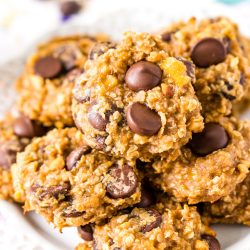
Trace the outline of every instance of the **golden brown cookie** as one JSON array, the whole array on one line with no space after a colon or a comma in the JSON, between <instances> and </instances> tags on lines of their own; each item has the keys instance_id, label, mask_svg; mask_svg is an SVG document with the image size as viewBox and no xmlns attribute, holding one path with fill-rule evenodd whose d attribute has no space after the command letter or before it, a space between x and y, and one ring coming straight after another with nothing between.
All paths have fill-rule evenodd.
<instances>
[{"instance_id":1,"label":"golden brown cookie","mask_svg":"<svg viewBox=\"0 0 250 250\"><path fill-rule=\"evenodd\" d=\"M92 147L101 150L108 154L129 159L137 159L148 160L158 156L174 157L179 148L186 143L191 137L192 132L200 132L203 128L203 119L200 113L201 107L192 87L192 82L195 81L193 64L189 61L179 58L170 57L164 49L164 44L158 39L147 33L138 34L129 32L124 35L122 40L115 48L111 48L95 60L86 64L86 72L77 80L73 93L73 116L77 127L82 131L87 142Z\"/></svg>"},{"instance_id":2,"label":"golden brown cookie","mask_svg":"<svg viewBox=\"0 0 250 250\"><path fill-rule=\"evenodd\" d=\"M117 210L129 207L139 202L141 194L140 181L134 162L128 162L123 159L115 159L93 150L85 144L83 134L75 128L66 128L64 129L55 129L51 131L45 136L33 140L31 144L27 146L24 152L18 155L17 162L12 168L13 180L15 191L15 199L21 202L25 202L24 209L26 211L34 210L60 229L67 226L79 226L94 222L98 223L103 219L111 217Z\"/></svg>"},{"instance_id":3,"label":"golden brown cookie","mask_svg":"<svg viewBox=\"0 0 250 250\"><path fill-rule=\"evenodd\" d=\"M18 109L31 119L38 120L46 126L54 126L58 127L71 126L74 124L71 112L71 94L74 84L75 78L81 74L84 70L84 65L90 51L95 44L107 40L107 36L98 35L95 37L87 36L81 35L83 36L69 36L59 38L55 38L39 46L34 54L28 58L24 71L17 82L16 87L19 94Z\"/></svg>"}]
</instances>

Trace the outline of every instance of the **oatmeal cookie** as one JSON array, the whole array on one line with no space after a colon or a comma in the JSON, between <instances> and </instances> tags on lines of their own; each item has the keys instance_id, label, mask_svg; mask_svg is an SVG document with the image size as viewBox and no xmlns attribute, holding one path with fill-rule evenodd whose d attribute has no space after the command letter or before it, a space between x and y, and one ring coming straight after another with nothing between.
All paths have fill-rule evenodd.
<instances>
[{"instance_id":1,"label":"oatmeal cookie","mask_svg":"<svg viewBox=\"0 0 250 250\"><path fill-rule=\"evenodd\" d=\"M227 196L222 198L218 201L214 203L206 203L202 205L202 217L206 223L212 223L243 224L250 226L250 173L247 177L243 182L238 184L234 190Z\"/></svg>"},{"instance_id":2,"label":"oatmeal cookie","mask_svg":"<svg viewBox=\"0 0 250 250\"><path fill-rule=\"evenodd\" d=\"M133 208L133 210L128 210L120 212L120 214L112 218L105 224L86 227L79 230L80 235L85 239L85 243L80 244L75 250L89 250L93 249L97 250L108 249L140 250L141 249L150 250L177 249L181 250L184 249L189 250L194 249L198 250L213 249L220 249L220 245L215 237L215 233L210 229L202 224L200 216L194 206L190 207L185 204L176 203L171 200L161 200L156 204L146 208ZM217 248L210 248L211 243L217 246Z\"/></svg>"},{"instance_id":3,"label":"oatmeal cookie","mask_svg":"<svg viewBox=\"0 0 250 250\"><path fill-rule=\"evenodd\" d=\"M16 84L17 92L18 90L20 96L18 102L20 111L30 118L40 121L46 126L54 126L59 127L70 126L74 124L71 113L71 96L75 78L84 71L84 65L90 51L97 41L103 41L107 40L107 37L101 35L96 37L84 36L69 36L53 39L44 44L40 45L35 53L31 56L28 59L23 73Z\"/></svg>"},{"instance_id":4,"label":"oatmeal cookie","mask_svg":"<svg viewBox=\"0 0 250 250\"><path fill-rule=\"evenodd\" d=\"M197 67L196 72L196 81L194 85L197 95L202 105L203 111L206 115L217 116L232 114L232 104L242 99L245 92L249 87L250 83L250 63L249 59L246 55L243 46L243 40L236 24L227 18L223 17L218 17L211 19L204 19L198 22L194 17L186 22L181 22L173 24L165 29L161 33L161 37L169 46L173 56L182 56L192 60Z\"/></svg>"},{"instance_id":5,"label":"oatmeal cookie","mask_svg":"<svg viewBox=\"0 0 250 250\"><path fill-rule=\"evenodd\" d=\"M177 201L187 201L191 204L202 202L213 202L228 194L234 190L237 184L242 182L246 177L249 171L250 163L250 122L241 122L234 118L221 118L217 120L212 120L207 119L204 130L201 133L193 134L193 137L187 145L182 148L182 153L176 161L170 162L162 160L157 161L150 165L147 169L149 177L156 186L162 188L163 190L176 197ZM152 175L152 165L156 173Z\"/></svg>"},{"instance_id":6,"label":"oatmeal cookie","mask_svg":"<svg viewBox=\"0 0 250 250\"><path fill-rule=\"evenodd\" d=\"M13 189L11 173L10 169L12 164L14 164L16 160L16 153L21 152L30 141L32 137L41 135L45 131L41 126L30 120L26 117L22 116L15 118L11 115L7 114L4 119L0 121L0 199L13 199L14 190Z\"/></svg>"},{"instance_id":7,"label":"oatmeal cookie","mask_svg":"<svg viewBox=\"0 0 250 250\"><path fill-rule=\"evenodd\" d=\"M200 132L203 128L203 119L200 113L201 107L199 102L195 95L192 85L194 78L194 67L191 62L180 58L171 57L163 49L165 45L161 41L146 33L139 34L127 32L121 42L114 48L110 49L93 61L89 67L87 62L85 73L77 80L73 93L73 116L77 127L84 132L86 141L91 147L96 148L116 157L124 157L128 159L137 159L148 160L158 155L170 155L174 156L176 151L190 139L192 132Z\"/></svg>"},{"instance_id":8,"label":"oatmeal cookie","mask_svg":"<svg viewBox=\"0 0 250 250\"><path fill-rule=\"evenodd\" d=\"M15 197L17 201L25 202L24 209L26 211L34 210L46 218L50 222L60 229L67 226L77 226L100 221L113 215L117 210L126 208L140 201L140 180L133 162L127 162L123 159L115 159L93 150L84 143L83 134L75 128L67 128L63 129L55 129L51 131L45 136L34 140L31 144L27 146L24 152L18 155L17 162L12 168L13 181L15 190Z\"/></svg>"}]
</instances>

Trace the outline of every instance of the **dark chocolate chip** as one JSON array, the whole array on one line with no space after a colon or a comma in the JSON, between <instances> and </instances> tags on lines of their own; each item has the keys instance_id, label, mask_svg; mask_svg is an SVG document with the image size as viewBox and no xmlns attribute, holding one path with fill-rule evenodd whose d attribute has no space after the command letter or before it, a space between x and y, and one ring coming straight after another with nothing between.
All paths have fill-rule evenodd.
<instances>
[{"instance_id":1,"label":"dark chocolate chip","mask_svg":"<svg viewBox=\"0 0 250 250\"><path fill-rule=\"evenodd\" d=\"M225 84L227 88L228 91L229 89L229 91L233 89L233 84L232 86L229 82L225 82Z\"/></svg>"},{"instance_id":2,"label":"dark chocolate chip","mask_svg":"<svg viewBox=\"0 0 250 250\"><path fill-rule=\"evenodd\" d=\"M222 95L227 99L230 101L232 101L236 99L236 97L227 93L223 92L222 91Z\"/></svg>"},{"instance_id":3,"label":"dark chocolate chip","mask_svg":"<svg viewBox=\"0 0 250 250\"><path fill-rule=\"evenodd\" d=\"M88 110L88 120L91 125L96 129L100 131L105 131L107 123L108 123L108 119L105 117L104 119L96 110L95 112L94 107L96 103L95 101L91 103Z\"/></svg>"},{"instance_id":4,"label":"dark chocolate chip","mask_svg":"<svg viewBox=\"0 0 250 250\"><path fill-rule=\"evenodd\" d=\"M149 232L150 231L154 229L155 228L159 227L162 221L162 217L160 213L157 210L153 209L147 209L147 211L150 215L150 216L154 217L154 220L148 224L147 224L143 226L142 226L140 231L143 233Z\"/></svg>"},{"instance_id":5,"label":"dark chocolate chip","mask_svg":"<svg viewBox=\"0 0 250 250\"><path fill-rule=\"evenodd\" d=\"M60 9L63 15L68 16L75 14L79 12L81 8L81 5L76 1L62 1L61 6L60 4Z\"/></svg>"},{"instance_id":6,"label":"dark chocolate chip","mask_svg":"<svg viewBox=\"0 0 250 250\"><path fill-rule=\"evenodd\" d=\"M229 137L226 131L220 124L216 123L206 123L205 126L204 130L200 133L194 133L193 136L192 140L190 141L189 145L193 153L200 156L205 156L217 150L224 148L228 145L229 139Z\"/></svg>"},{"instance_id":7,"label":"dark chocolate chip","mask_svg":"<svg viewBox=\"0 0 250 250\"><path fill-rule=\"evenodd\" d=\"M16 159L16 155L17 151L13 150L6 145L4 144L0 146L0 167L5 170L9 170L12 164L15 163Z\"/></svg>"},{"instance_id":8,"label":"dark chocolate chip","mask_svg":"<svg viewBox=\"0 0 250 250\"><path fill-rule=\"evenodd\" d=\"M145 186L143 186L141 193L141 198L140 202L136 204L136 207L142 208L146 208L150 206L155 203L155 197L153 191L154 190L151 190Z\"/></svg>"},{"instance_id":9,"label":"dark chocolate chip","mask_svg":"<svg viewBox=\"0 0 250 250\"><path fill-rule=\"evenodd\" d=\"M166 32L161 35L161 39L165 42L170 42L172 37L173 32Z\"/></svg>"},{"instance_id":10,"label":"dark chocolate chip","mask_svg":"<svg viewBox=\"0 0 250 250\"><path fill-rule=\"evenodd\" d=\"M112 198L116 199L121 198L125 198L131 196L136 190L138 186L138 178L136 174L133 170L129 165L126 164L121 166L120 165L116 165L110 168L108 172L108 174L110 178L107 185L106 190L109 196Z\"/></svg>"},{"instance_id":11,"label":"dark chocolate chip","mask_svg":"<svg viewBox=\"0 0 250 250\"><path fill-rule=\"evenodd\" d=\"M92 48L89 54L89 59L92 60L96 59L98 57L103 54L110 49L115 48L116 46L116 44L111 42L104 42L100 43L96 43Z\"/></svg>"},{"instance_id":12,"label":"dark chocolate chip","mask_svg":"<svg viewBox=\"0 0 250 250\"><path fill-rule=\"evenodd\" d=\"M225 47L227 55L228 54L231 52L232 48L232 42L230 38L229 37L224 37L226 38L223 38L224 47Z\"/></svg>"},{"instance_id":13,"label":"dark chocolate chip","mask_svg":"<svg viewBox=\"0 0 250 250\"><path fill-rule=\"evenodd\" d=\"M180 57L177 57L176 59L182 62L183 62L186 67L187 71L187 75L192 78L195 78L195 70L193 65L192 62L191 62Z\"/></svg>"},{"instance_id":14,"label":"dark chocolate chip","mask_svg":"<svg viewBox=\"0 0 250 250\"><path fill-rule=\"evenodd\" d=\"M80 87L77 83L75 86L75 91L73 92L74 96L74 99L79 102L82 103L86 103L84 102L90 101L91 91L88 89L83 92L85 93L82 93L80 89L81 89L81 85Z\"/></svg>"},{"instance_id":15,"label":"dark chocolate chip","mask_svg":"<svg viewBox=\"0 0 250 250\"><path fill-rule=\"evenodd\" d=\"M245 75L242 73L241 72L240 79L239 83L243 86L245 82Z\"/></svg>"},{"instance_id":16,"label":"dark chocolate chip","mask_svg":"<svg viewBox=\"0 0 250 250\"><path fill-rule=\"evenodd\" d=\"M65 183L61 185L49 186L51 187L42 188L41 192L39 194L39 198L42 199L46 197L47 196L58 198L59 195L67 195L70 190L70 185L69 183Z\"/></svg>"},{"instance_id":17,"label":"dark chocolate chip","mask_svg":"<svg viewBox=\"0 0 250 250\"><path fill-rule=\"evenodd\" d=\"M93 230L91 226L91 225L88 224L88 225L81 226L77 228L78 233L83 240L88 241L92 241L93 239Z\"/></svg>"},{"instance_id":18,"label":"dark chocolate chip","mask_svg":"<svg viewBox=\"0 0 250 250\"><path fill-rule=\"evenodd\" d=\"M15 135L19 136L20 137L32 138L36 136L40 136L44 134L46 131L44 127L40 125L39 125L33 121L31 121L28 117L24 116L19 116L21 117L16 118L13 124L13 128Z\"/></svg>"},{"instance_id":19,"label":"dark chocolate chip","mask_svg":"<svg viewBox=\"0 0 250 250\"><path fill-rule=\"evenodd\" d=\"M66 169L69 171L73 169L76 165L79 160L80 160L82 156L91 152L91 148L89 146L85 145L77 148L69 154L66 160Z\"/></svg>"},{"instance_id":20,"label":"dark chocolate chip","mask_svg":"<svg viewBox=\"0 0 250 250\"><path fill-rule=\"evenodd\" d=\"M35 73L45 78L53 78L59 75L63 70L63 66L60 60L51 56L47 56L37 60L34 67Z\"/></svg>"},{"instance_id":21,"label":"dark chocolate chip","mask_svg":"<svg viewBox=\"0 0 250 250\"><path fill-rule=\"evenodd\" d=\"M221 248L219 241L213 236L209 235L202 235L202 239L203 239L207 242L209 246L209 250L220 250Z\"/></svg>"},{"instance_id":22,"label":"dark chocolate chip","mask_svg":"<svg viewBox=\"0 0 250 250\"><path fill-rule=\"evenodd\" d=\"M220 40L213 38L205 38L201 40L192 48L191 53L191 58L196 66L204 68L208 67L212 65L215 65L224 61L226 57L226 49L224 45Z\"/></svg>"},{"instance_id":23,"label":"dark chocolate chip","mask_svg":"<svg viewBox=\"0 0 250 250\"><path fill-rule=\"evenodd\" d=\"M70 211L65 210L62 214L63 217L70 218L76 218L81 216L85 214L85 211L78 211L74 209L72 210L68 210Z\"/></svg>"},{"instance_id":24,"label":"dark chocolate chip","mask_svg":"<svg viewBox=\"0 0 250 250\"><path fill-rule=\"evenodd\" d=\"M125 77L125 81L129 88L130 89L134 91L147 90L149 90L155 87L161 83L162 77L162 71L159 66L153 63L146 61L141 61L134 64L130 67L126 73Z\"/></svg>"},{"instance_id":25,"label":"dark chocolate chip","mask_svg":"<svg viewBox=\"0 0 250 250\"><path fill-rule=\"evenodd\" d=\"M140 135L151 136L157 134L161 127L161 119L159 115L157 113L146 106L140 103L132 103L134 104L130 105L127 111L126 116L127 121L128 125L133 132Z\"/></svg>"},{"instance_id":26,"label":"dark chocolate chip","mask_svg":"<svg viewBox=\"0 0 250 250\"><path fill-rule=\"evenodd\" d=\"M105 143L106 137L99 135L97 135L95 139L97 144L96 147L96 149L100 150L104 150L106 148L106 144Z\"/></svg>"}]
</instances>

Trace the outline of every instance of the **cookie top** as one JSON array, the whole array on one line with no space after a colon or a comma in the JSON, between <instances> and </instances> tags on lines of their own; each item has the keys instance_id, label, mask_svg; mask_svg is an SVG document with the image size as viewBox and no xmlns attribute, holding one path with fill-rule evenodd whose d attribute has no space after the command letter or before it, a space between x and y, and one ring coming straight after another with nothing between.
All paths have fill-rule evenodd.
<instances>
[{"instance_id":1,"label":"cookie top","mask_svg":"<svg viewBox=\"0 0 250 250\"><path fill-rule=\"evenodd\" d=\"M124 157L128 159L137 159L148 160L156 156L167 156L186 143L194 132L202 131L203 125L203 119L200 113L201 107L195 95L192 84L195 80L194 75L194 67L191 62L180 58L170 57L164 49L164 44L156 38L146 33L139 34L127 32L120 43L107 51L92 62L89 67L87 62L85 73L77 80L73 93L73 116L77 127L84 132L86 141L91 147L96 148L116 157Z\"/></svg>"},{"instance_id":2,"label":"cookie top","mask_svg":"<svg viewBox=\"0 0 250 250\"><path fill-rule=\"evenodd\" d=\"M214 232L202 224L200 216L194 207L189 207L188 205L162 199L158 203L147 208L135 208L130 211L124 211L110 219L106 224L93 226L92 233L92 243L88 242L80 245L76 248L77 250L92 249L100 250L103 249L129 249L133 250L146 249L146 250L153 249L161 250L166 249L209 249L209 242L205 240L206 237L220 245L214 236ZM85 239L90 241L90 237Z\"/></svg>"},{"instance_id":3,"label":"cookie top","mask_svg":"<svg viewBox=\"0 0 250 250\"><path fill-rule=\"evenodd\" d=\"M235 189L236 185L244 180L248 173L250 164L249 157L249 144L250 126L249 122L241 122L234 118L221 118L217 120L206 120L205 128L201 133L193 134L192 140L183 148L180 156L176 161L170 162L160 160L150 164L148 176L154 184L175 197L180 201L187 201L191 204L202 202L213 202L222 197L227 195ZM152 173L152 165L155 174Z\"/></svg>"},{"instance_id":4,"label":"cookie top","mask_svg":"<svg viewBox=\"0 0 250 250\"><path fill-rule=\"evenodd\" d=\"M8 113L0 122L0 199L13 199L14 189L13 191L12 179L10 171L11 167L16 161L16 157L17 153L22 151L25 147L30 142L33 137L41 135L44 131L44 128L36 123L30 120L24 116L14 117Z\"/></svg>"},{"instance_id":5,"label":"cookie top","mask_svg":"<svg viewBox=\"0 0 250 250\"><path fill-rule=\"evenodd\" d=\"M106 36L99 35L92 37L83 35L81 36L68 36L59 38L55 38L39 46L34 54L28 58L24 71L16 84L17 91L19 92L18 108L27 116L32 119L40 121L46 126L54 126L58 127L71 126L74 124L71 113L71 94L74 84L75 78L84 71L84 65L90 51L96 42L108 40Z\"/></svg>"},{"instance_id":6,"label":"cookie top","mask_svg":"<svg viewBox=\"0 0 250 250\"><path fill-rule=\"evenodd\" d=\"M98 223L103 219L110 217L118 210L128 207L139 202L141 194L140 189L140 181L134 162L128 162L123 159L115 159L93 150L85 144L83 134L75 128L66 128L64 129L55 129L49 132L46 136L36 139L26 148L24 152L18 155L17 162L12 169L16 200L25 202L24 209L26 211L34 210L43 216L57 227L62 228L68 226L77 226L86 224L92 222Z\"/></svg>"},{"instance_id":7,"label":"cookie top","mask_svg":"<svg viewBox=\"0 0 250 250\"><path fill-rule=\"evenodd\" d=\"M169 46L169 50L173 56L182 56L192 60L196 66L196 81L194 85L197 95L202 104L203 110L206 115L217 116L222 116L230 114L232 110L232 104L242 99L245 91L249 88L250 82L250 63L249 58L245 55L243 40L236 24L227 18L223 17L204 19L199 21L193 18L186 22L175 23L160 32L162 40L166 42Z\"/></svg>"}]
</instances>

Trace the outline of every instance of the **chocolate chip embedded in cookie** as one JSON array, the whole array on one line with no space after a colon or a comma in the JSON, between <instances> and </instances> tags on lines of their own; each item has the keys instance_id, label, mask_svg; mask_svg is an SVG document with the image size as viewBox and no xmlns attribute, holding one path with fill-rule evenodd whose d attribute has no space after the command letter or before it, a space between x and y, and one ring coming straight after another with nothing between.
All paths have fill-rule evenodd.
<instances>
[{"instance_id":1,"label":"chocolate chip embedded in cookie","mask_svg":"<svg viewBox=\"0 0 250 250\"><path fill-rule=\"evenodd\" d=\"M122 211L117 215L113 217L107 222L100 225L95 225L92 232L93 242L89 241L81 244L75 249L82 250L87 249L91 250L114 249L157 249L161 250L168 249L211 249L218 250L218 248L209 248L212 247L216 247L215 242L219 244L217 239L214 237L215 233L210 229L202 224L200 216L197 212L195 207L190 207L173 201L169 198L164 197L159 199L157 203L149 208L135 208L131 211Z\"/></svg>"},{"instance_id":2,"label":"chocolate chip embedded in cookie","mask_svg":"<svg viewBox=\"0 0 250 250\"><path fill-rule=\"evenodd\" d=\"M100 35L93 37L81 35L83 36L69 36L53 39L44 44L40 45L35 53L28 58L24 71L18 80L16 85L19 93L18 107L21 112L30 119L39 121L45 126L54 126L58 127L73 126L74 124L71 111L72 90L76 79L84 70L84 65L89 52L94 44L99 41L106 41L107 37Z\"/></svg>"},{"instance_id":3,"label":"chocolate chip embedded in cookie","mask_svg":"<svg viewBox=\"0 0 250 250\"><path fill-rule=\"evenodd\" d=\"M242 182L246 177L249 171L250 164L249 157L249 147L250 123L239 121L234 118L221 118L217 120L208 120L202 133L194 135L189 144L182 148L182 154L174 161L158 160L152 164L152 167L147 167L147 175L151 180L153 184L174 196L180 202L186 201L192 204L200 202L213 202L227 195L235 189L236 185Z\"/></svg>"},{"instance_id":4,"label":"chocolate chip embedded in cookie","mask_svg":"<svg viewBox=\"0 0 250 250\"><path fill-rule=\"evenodd\" d=\"M114 48L106 50L103 54L88 62L85 71L75 86L73 93L73 115L76 125L84 134L85 139L90 146L111 155L133 160L139 158L146 161L156 156L171 155L176 155L182 145L186 144L191 137L192 132L200 132L203 127L203 119L200 113L201 107L199 102L195 95L192 85L194 78L194 64L186 59L170 57L167 52L164 52L165 44L158 39L146 33L139 34L128 32L120 43Z\"/></svg>"},{"instance_id":5,"label":"chocolate chip embedded in cookie","mask_svg":"<svg viewBox=\"0 0 250 250\"><path fill-rule=\"evenodd\" d=\"M141 191L140 177L137 172L136 167L134 162L110 157L93 149L85 144L83 134L75 128L66 128L64 129L55 129L51 131L43 137L34 139L31 144L27 146L24 152L18 155L16 164L12 169L15 191L15 196L18 201L25 202L24 210L29 211L33 210L44 217L50 222L60 229L67 226L81 226L81 234L86 238L87 231L83 232L84 226L90 223L99 223L104 219L109 218L119 210L132 206L140 201Z\"/></svg>"},{"instance_id":6,"label":"chocolate chip embedded in cookie","mask_svg":"<svg viewBox=\"0 0 250 250\"><path fill-rule=\"evenodd\" d=\"M249 88L250 84L250 61L244 47L245 39L240 33L236 24L224 17L218 17L211 19L203 19L199 21L193 18L186 22L181 22L172 24L160 33L161 39L165 42L167 49L171 55L176 57L181 56L185 58L191 58L196 66L196 80L193 84L203 109L203 113L212 117L219 116L223 116L231 114L232 110L234 104L241 100ZM241 85L241 76L245 75L245 85Z\"/></svg>"},{"instance_id":7,"label":"chocolate chip embedded in cookie","mask_svg":"<svg viewBox=\"0 0 250 250\"><path fill-rule=\"evenodd\" d=\"M78 227L77 229L80 236L80 237L86 241L92 241L93 239L93 230L90 224L86 224L88 225Z\"/></svg>"}]
</instances>

